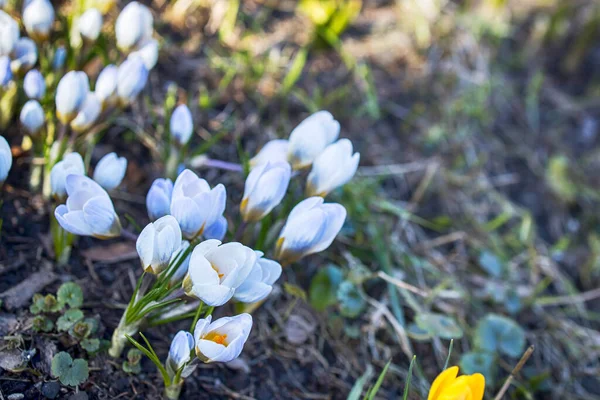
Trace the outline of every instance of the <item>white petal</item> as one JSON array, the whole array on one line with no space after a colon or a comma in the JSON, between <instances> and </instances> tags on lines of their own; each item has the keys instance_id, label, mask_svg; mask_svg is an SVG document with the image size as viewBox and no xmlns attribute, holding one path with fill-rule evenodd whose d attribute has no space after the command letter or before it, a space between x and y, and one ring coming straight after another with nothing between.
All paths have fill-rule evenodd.
<instances>
[{"instance_id":1,"label":"white petal","mask_svg":"<svg viewBox=\"0 0 600 400\"><path fill-rule=\"evenodd\" d=\"M141 260L145 270L148 266L152 265L154 252L155 240L155 236L156 230L153 223L150 223L143 229L137 239L136 244L136 249Z\"/></svg>"}]
</instances>

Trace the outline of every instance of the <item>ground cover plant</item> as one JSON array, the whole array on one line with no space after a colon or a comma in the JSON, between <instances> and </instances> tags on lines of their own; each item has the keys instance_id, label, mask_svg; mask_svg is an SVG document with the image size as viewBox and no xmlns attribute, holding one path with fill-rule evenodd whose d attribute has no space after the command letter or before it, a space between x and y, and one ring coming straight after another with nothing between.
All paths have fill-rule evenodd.
<instances>
[{"instance_id":1,"label":"ground cover plant","mask_svg":"<svg viewBox=\"0 0 600 400\"><path fill-rule=\"evenodd\" d=\"M280 399L465 399L600 398L600 327L598 318L600 271L598 105L599 6L595 1L491 1L343 0L259 1L251 0L101 1L0 0L0 398Z\"/></svg>"}]
</instances>

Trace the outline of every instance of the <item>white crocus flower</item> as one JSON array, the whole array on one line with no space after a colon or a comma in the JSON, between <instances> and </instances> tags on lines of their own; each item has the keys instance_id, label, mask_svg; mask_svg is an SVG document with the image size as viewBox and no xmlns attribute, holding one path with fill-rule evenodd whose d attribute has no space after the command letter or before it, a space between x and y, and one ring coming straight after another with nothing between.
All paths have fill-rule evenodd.
<instances>
[{"instance_id":1,"label":"white crocus flower","mask_svg":"<svg viewBox=\"0 0 600 400\"><path fill-rule=\"evenodd\" d=\"M94 91L97 97L100 101L103 107L104 108L115 103L118 78L118 67L111 64L105 67L100 73L97 79Z\"/></svg>"},{"instance_id":2,"label":"white crocus flower","mask_svg":"<svg viewBox=\"0 0 600 400\"><path fill-rule=\"evenodd\" d=\"M32 0L25 3L23 14L23 23L30 37L39 42L48 39L55 17L54 9L49 0Z\"/></svg>"},{"instance_id":3,"label":"white crocus flower","mask_svg":"<svg viewBox=\"0 0 600 400\"><path fill-rule=\"evenodd\" d=\"M146 197L146 204L148 215L151 220L155 220L170 213L171 198L173 190L173 182L169 179L157 178L152 184Z\"/></svg>"},{"instance_id":4,"label":"white crocus flower","mask_svg":"<svg viewBox=\"0 0 600 400\"><path fill-rule=\"evenodd\" d=\"M4 137L0 136L0 184L5 181L10 170L12 165L12 154L11 149L8 143Z\"/></svg>"},{"instance_id":5,"label":"white crocus flower","mask_svg":"<svg viewBox=\"0 0 600 400\"><path fill-rule=\"evenodd\" d=\"M182 240L181 230L177 222L174 217L167 215L149 224L143 229L138 238L136 244L136 248L145 271L157 275L167 268L174 254L179 250Z\"/></svg>"},{"instance_id":6,"label":"white crocus flower","mask_svg":"<svg viewBox=\"0 0 600 400\"><path fill-rule=\"evenodd\" d=\"M101 31L103 22L103 18L101 13L98 9L94 8L90 8L83 13L79 18L77 25L78 30L83 39L90 43L94 43L99 36Z\"/></svg>"},{"instance_id":7,"label":"white crocus flower","mask_svg":"<svg viewBox=\"0 0 600 400\"><path fill-rule=\"evenodd\" d=\"M10 65L11 62L9 56L0 56L0 89L8 86L11 81L13 76Z\"/></svg>"},{"instance_id":8,"label":"white crocus flower","mask_svg":"<svg viewBox=\"0 0 600 400\"><path fill-rule=\"evenodd\" d=\"M13 52L14 56L10 66L14 74L23 74L32 68L36 64L38 57L37 47L34 41L25 37L19 39L17 42Z\"/></svg>"},{"instance_id":9,"label":"white crocus flower","mask_svg":"<svg viewBox=\"0 0 600 400\"><path fill-rule=\"evenodd\" d=\"M272 140L266 143L258 153L250 161L250 166L253 168L268 162L286 162L288 158L288 151L289 141L282 139L275 139L277 140Z\"/></svg>"},{"instance_id":10,"label":"white crocus flower","mask_svg":"<svg viewBox=\"0 0 600 400\"><path fill-rule=\"evenodd\" d=\"M245 281L256 261L257 256L253 250L237 242L222 244L219 240L211 239L201 243L194 248L190 261L189 269L183 281L182 287L187 295L198 298L210 306L221 306L231 299L238 287Z\"/></svg>"},{"instance_id":11,"label":"white crocus flower","mask_svg":"<svg viewBox=\"0 0 600 400\"><path fill-rule=\"evenodd\" d=\"M138 49L132 52L129 57L134 57L136 56L141 58L144 64L148 71L152 70L155 66L158 60L159 48L158 41L154 39L149 39L144 42L140 45Z\"/></svg>"},{"instance_id":12,"label":"white crocus flower","mask_svg":"<svg viewBox=\"0 0 600 400\"><path fill-rule=\"evenodd\" d=\"M93 126L100 115L102 109L102 105L100 101L94 92L88 92L85 100L82 106L76 116L71 122L71 127L74 131L79 132L83 132L88 130Z\"/></svg>"},{"instance_id":13,"label":"white crocus flower","mask_svg":"<svg viewBox=\"0 0 600 400\"><path fill-rule=\"evenodd\" d=\"M185 169L177 178L174 184L170 209L171 214L179 221L183 234L186 239L193 239L203 234L205 229L215 223L224 212L226 200L226 193L224 185L220 184L211 189L209 185L205 180L200 178L190 170Z\"/></svg>"},{"instance_id":14,"label":"white crocus flower","mask_svg":"<svg viewBox=\"0 0 600 400\"><path fill-rule=\"evenodd\" d=\"M66 204L58 206L55 211L55 216L62 227L67 231L76 235L89 236L93 236L100 239L106 239L119 236L121 233L121 225L110 198L104 189L90 178L80 175L68 175L66 179L66 191L68 195Z\"/></svg>"},{"instance_id":15,"label":"white crocus flower","mask_svg":"<svg viewBox=\"0 0 600 400\"><path fill-rule=\"evenodd\" d=\"M41 106L37 100L30 100L25 103L22 109L20 115L20 121L23 126L27 132L31 135L35 135L41 130L44 125L45 121L45 117L44 112Z\"/></svg>"},{"instance_id":16,"label":"white crocus flower","mask_svg":"<svg viewBox=\"0 0 600 400\"><path fill-rule=\"evenodd\" d=\"M42 74L37 70L30 70L25 76L24 80L23 85L24 90L29 99L33 99L40 100L44 95L46 91L46 85L45 80Z\"/></svg>"},{"instance_id":17,"label":"white crocus flower","mask_svg":"<svg viewBox=\"0 0 600 400\"><path fill-rule=\"evenodd\" d=\"M203 235L205 239L214 239L222 241L226 233L227 233L228 223L227 219L223 216L220 216L216 221L205 229Z\"/></svg>"},{"instance_id":18,"label":"white crocus flower","mask_svg":"<svg viewBox=\"0 0 600 400\"><path fill-rule=\"evenodd\" d=\"M144 41L151 38L153 31L153 18L149 9L145 6L136 1L128 3L118 16L115 27L115 31L117 42L117 46L123 51L127 52Z\"/></svg>"},{"instance_id":19,"label":"white crocus flower","mask_svg":"<svg viewBox=\"0 0 600 400\"><path fill-rule=\"evenodd\" d=\"M20 36L19 25L10 15L5 12L0 10L0 56L6 56L10 55L14 48Z\"/></svg>"},{"instance_id":20,"label":"white crocus flower","mask_svg":"<svg viewBox=\"0 0 600 400\"><path fill-rule=\"evenodd\" d=\"M127 159L124 157L118 157L116 153L112 152L107 154L98 162L94 171L93 179L105 189L108 190L112 190L119 186L125 175L127 167Z\"/></svg>"},{"instance_id":21,"label":"white crocus flower","mask_svg":"<svg viewBox=\"0 0 600 400\"><path fill-rule=\"evenodd\" d=\"M307 179L307 195L325 197L328 193L350 181L355 174L357 170L361 155L357 152L353 154L353 147L351 141L347 139L341 139L335 143L330 145L317 157L313 163L312 169Z\"/></svg>"},{"instance_id":22,"label":"white crocus flower","mask_svg":"<svg viewBox=\"0 0 600 400\"><path fill-rule=\"evenodd\" d=\"M54 165L51 171L50 179L51 189L51 193L58 198L63 198L66 194L66 178L70 175L85 175L85 167L83 159L79 153L74 152L63 156L63 159Z\"/></svg>"},{"instance_id":23,"label":"white crocus flower","mask_svg":"<svg viewBox=\"0 0 600 400\"><path fill-rule=\"evenodd\" d=\"M237 288L233 298L238 301L245 303L254 303L263 300L271 293L273 284L278 280L282 272L282 267L278 262L264 258L262 252L256 251L258 258L250 273L242 285Z\"/></svg>"},{"instance_id":24,"label":"white crocus flower","mask_svg":"<svg viewBox=\"0 0 600 400\"><path fill-rule=\"evenodd\" d=\"M85 102L89 92L89 81L85 72L79 71L70 71L63 76L57 87L55 100L57 117L64 124L70 123L77 115Z\"/></svg>"},{"instance_id":25,"label":"white crocus flower","mask_svg":"<svg viewBox=\"0 0 600 400\"><path fill-rule=\"evenodd\" d=\"M288 156L291 164L294 169L300 169L309 166L314 160L326 147L337 139L340 129L340 124L328 111L320 111L313 114L301 122L291 133L289 139Z\"/></svg>"},{"instance_id":26,"label":"white crocus flower","mask_svg":"<svg viewBox=\"0 0 600 400\"><path fill-rule=\"evenodd\" d=\"M171 375L175 375L177 371L191 360L191 355L195 348L194 338L192 334L186 331L181 330L176 334L171 343L166 364L168 370Z\"/></svg>"},{"instance_id":27,"label":"white crocus flower","mask_svg":"<svg viewBox=\"0 0 600 400\"><path fill-rule=\"evenodd\" d=\"M178 145L181 146L187 144L190 139L193 132L193 122L192 115L187 105L183 104L177 106L173 112L170 119L170 131L172 140Z\"/></svg>"},{"instance_id":28,"label":"white crocus flower","mask_svg":"<svg viewBox=\"0 0 600 400\"><path fill-rule=\"evenodd\" d=\"M228 362L234 360L240 355L252 329L252 318L250 314L244 313L233 317L223 317L211 323L212 316L199 320L194 330L195 348L196 354L199 359L205 363L216 362Z\"/></svg>"},{"instance_id":29,"label":"white crocus flower","mask_svg":"<svg viewBox=\"0 0 600 400\"><path fill-rule=\"evenodd\" d=\"M324 204L323 197L311 197L301 202L293 208L277 240L275 252L277 260L284 264L295 262L305 256L325 250L332 242L343 226L346 216L346 210L342 205L335 203Z\"/></svg>"},{"instance_id":30,"label":"white crocus flower","mask_svg":"<svg viewBox=\"0 0 600 400\"><path fill-rule=\"evenodd\" d=\"M240 210L243 217L244 221L249 222L259 221L281 202L287 190L291 174L291 166L286 162L282 162L274 163L268 162L253 169L248 176L245 183L244 195L240 206Z\"/></svg>"},{"instance_id":31,"label":"white crocus flower","mask_svg":"<svg viewBox=\"0 0 600 400\"><path fill-rule=\"evenodd\" d=\"M117 82L117 92L119 99L123 105L130 104L135 99L145 86L148 78L148 71L140 57L136 56L137 57L129 57L118 67Z\"/></svg>"}]
</instances>

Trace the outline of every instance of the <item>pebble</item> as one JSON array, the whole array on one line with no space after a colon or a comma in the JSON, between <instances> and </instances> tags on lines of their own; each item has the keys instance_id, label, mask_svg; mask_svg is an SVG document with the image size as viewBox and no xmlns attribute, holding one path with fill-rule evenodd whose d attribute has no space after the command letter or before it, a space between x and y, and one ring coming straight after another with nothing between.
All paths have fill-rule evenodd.
<instances>
[{"instance_id":1,"label":"pebble","mask_svg":"<svg viewBox=\"0 0 600 400\"><path fill-rule=\"evenodd\" d=\"M78 392L69 397L69 400L88 400L88 395L84 392Z\"/></svg>"},{"instance_id":2,"label":"pebble","mask_svg":"<svg viewBox=\"0 0 600 400\"><path fill-rule=\"evenodd\" d=\"M7 396L7 400L19 400L24 399L25 395L20 393L16 393Z\"/></svg>"},{"instance_id":3,"label":"pebble","mask_svg":"<svg viewBox=\"0 0 600 400\"><path fill-rule=\"evenodd\" d=\"M53 399L57 397L60 391L60 384L57 382L47 382L42 385L41 392L44 397L49 399Z\"/></svg>"}]
</instances>

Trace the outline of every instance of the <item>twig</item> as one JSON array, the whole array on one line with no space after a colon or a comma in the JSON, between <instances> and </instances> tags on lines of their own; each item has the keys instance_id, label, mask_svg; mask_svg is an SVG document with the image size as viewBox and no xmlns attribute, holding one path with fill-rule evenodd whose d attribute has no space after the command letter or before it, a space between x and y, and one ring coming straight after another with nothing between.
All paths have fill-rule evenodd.
<instances>
[{"instance_id":1,"label":"twig","mask_svg":"<svg viewBox=\"0 0 600 400\"><path fill-rule=\"evenodd\" d=\"M429 296L429 292L421 289L391 276L380 270L377 275L377 276L386 281L393 284L399 288L404 289L421 296L425 297Z\"/></svg>"},{"instance_id":2,"label":"twig","mask_svg":"<svg viewBox=\"0 0 600 400\"><path fill-rule=\"evenodd\" d=\"M502 387L498 393L493 400L500 400L504 395L510 386L515 377L520 371L526 362L532 354L534 350L534 345L531 345L525 352L517 364L514 368Z\"/></svg>"}]
</instances>

